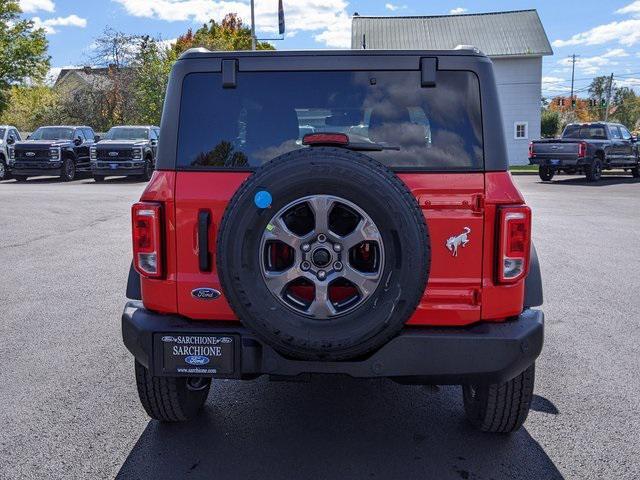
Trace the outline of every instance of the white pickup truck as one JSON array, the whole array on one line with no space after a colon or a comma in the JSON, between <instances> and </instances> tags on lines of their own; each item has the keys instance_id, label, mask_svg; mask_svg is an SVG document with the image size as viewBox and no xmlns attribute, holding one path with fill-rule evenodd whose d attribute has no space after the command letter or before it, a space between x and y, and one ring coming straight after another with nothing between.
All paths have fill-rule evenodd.
<instances>
[{"instance_id":1,"label":"white pickup truck","mask_svg":"<svg viewBox=\"0 0 640 480\"><path fill-rule=\"evenodd\" d=\"M10 166L9 146L13 144L17 141L21 141L22 139L16 127L8 125L0 125L0 181L5 180L9 178Z\"/></svg>"}]
</instances>

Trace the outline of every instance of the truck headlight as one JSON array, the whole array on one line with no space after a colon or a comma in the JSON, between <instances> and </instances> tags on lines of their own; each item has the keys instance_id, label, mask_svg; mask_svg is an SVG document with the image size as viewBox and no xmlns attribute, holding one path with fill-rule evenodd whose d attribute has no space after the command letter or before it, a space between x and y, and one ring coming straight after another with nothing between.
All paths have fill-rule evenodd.
<instances>
[{"instance_id":1,"label":"truck headlight","mask_svg":"<svg viewBox=\"0 0 640 480\"><path fill-rule=\"evenodd\" d=\"M92 161L96 161L97 159L97 148L92 146L90 149L90 160Z\"/></svg>"},{"instance_id":2,"label":"truck headlight","mask_svg":"<svg viewBox=\"0 0 640 480\"><path fill-rule=\"evenodd\" d=\"M15 159L15 150L13 147L9 147L8 150L8 154L10 163L14 163L13 162Z\"/></svg>"},{"instance_id":3,"label":"truck headlight","mask_svg":"<svg viewBox=\"0 0 640 480\"><path fill-rule=\"evenodd\" d=\"M55 161L60 159L60 150L61 149L53 147L55 148L50 148L49 155L51 161Z\"/></svg>"},{"instance_id":4,"label":"truck headlight","mask_svg":"<svg viewBox=\"0 0 640 480\"><path fill-rule=\"evenodd\" d=\"M142 157L142 148L133 148L132 151L132 158L135 159L141 159Z\"/></svg>"}]
</instances>

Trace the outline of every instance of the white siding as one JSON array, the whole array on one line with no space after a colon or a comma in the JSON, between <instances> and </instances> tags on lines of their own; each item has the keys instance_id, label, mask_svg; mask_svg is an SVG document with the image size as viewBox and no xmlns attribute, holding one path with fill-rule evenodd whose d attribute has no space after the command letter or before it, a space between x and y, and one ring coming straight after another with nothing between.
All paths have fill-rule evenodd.
<instances>
[{"instance_id":1,"label":"white siding","mask_svg":"<svg viewBox=\"0 0 640 480\"><path fill-rule=\"evenodd\" d=\"M542 57L514 57L500 58L493 57L494 68L498 92L500 99L509 164L528 164L528 145L531 140L540 138L540 109L542 65ZM515 124L521 122L528 124L528 139L515 139Z\"/></svg>"}]
</instances>

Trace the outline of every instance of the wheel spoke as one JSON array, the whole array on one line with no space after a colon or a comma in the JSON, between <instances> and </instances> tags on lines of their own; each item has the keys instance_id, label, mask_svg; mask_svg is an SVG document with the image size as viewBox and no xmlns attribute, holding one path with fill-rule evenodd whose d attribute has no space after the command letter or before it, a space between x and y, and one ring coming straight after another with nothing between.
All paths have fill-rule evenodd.
<instances>
[{"instance_id":1,"label":"wheel spoke","mask_svg":"<svg viewBox=\"0 0 640 480\"><path fill-rule=\"evenodd\" d=\"M290 231L281 217L273 219L265 231L265 238L268 240L280 241L297 250L303 241L303 238L296 235Z\"/></svg>"},{"instance_id":2,"label":"wheel spoke","mask_svg":"<svg viewBox=\"0 0 640 480\"><path fill-rule=\"evenodd\" d=\"M302 276L306 276L295 266L283 271L266 271L264 277L268 288L275 294L279 296L282 295L285 286L294 280Z\"/></svg>"},{"instance_id":3,"label":"wheel spoke","mask_svg":"<svg viewBox=\"0 0 640 480\"><path fill-rule=\"evenodd\" d=\"M326 235L329 231L328 219L330 211L334 203L332 198L325 196L316 196L309 199L308 203L313 212L315 221L315 233L318 234L322 233Z\"/></svg>"},{"instance_id":4,"label":"wheel spoke","mask_svg":"<svg viewBox=\"0 0 640 480\"><path fill-rule=\"evenodd\" d=\"M328 291L329 282L321 282L317 281L314 282L315 288L315 294L314 299L308 309L308 313L317 318L329 318L337 313L329 298Z\"/></svg>"},{"instance_id":5,"label":"wheel spoke","mask_svg":"<svg viewBox=\"0 0 640 480\"><path fill-rule=\"evenodd\" d=\"M377 228L370 219L362 219L351 233L342 238L343 246L346 251L359 244L366 241L379 242L380 238L380 234Z\"/></svg>"},{"instance_id":6,"label":"wheel spoke","mask_svg":"<svg viewBox=\"0 0 640 480\"><path fill-rule=\"evenodd\" d=\"M367 273L359 271L346 264L344 269L339 275L344 278L354 285L359 291L364 298L373 292L378 284L378 280L380 275L379 272L375 272Z\"/></svg>"}]
</instances>

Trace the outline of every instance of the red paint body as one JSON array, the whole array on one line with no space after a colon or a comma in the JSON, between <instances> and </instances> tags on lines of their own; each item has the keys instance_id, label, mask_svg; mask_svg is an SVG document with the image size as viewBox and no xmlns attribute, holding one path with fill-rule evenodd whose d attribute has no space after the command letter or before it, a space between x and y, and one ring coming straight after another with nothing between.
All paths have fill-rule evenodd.
<instances>
[{"instance_id":1,"label":"red paint body","mask_svg":"<svg viewBox=\"0 0 640 480\"><path fill-rule=\"evenodd\" d=\"M430 277L424 296L408 325L454 326L471 324L482 320L499 321L522 313L524 294L524 279L510 285L496 284L497 208L508 205L523 205L524 201L508 172L435 174L420 173L399 175L418 200L428 224L432 251ZM143 301L146 308L163 313L177 313L193 319L239 321L223 297L216 302L202 302L190 296L192 289L205 286L221 290L215 264L217 230L228 202L240 185L251 174L232 172L163 172L155 173L142 197L143 201L162 202L166 217L163 225L165 252L164 262L165 268L164 278L159 280L142 278ZM211 212L210 246L213 263L213 272L201 273L198 264L197 219L199 211L206 209ZM465 226L470 229L468 245L459 248L457 258L445 247L447 239L463 232Z\"/></svg>"}]
</instances>

